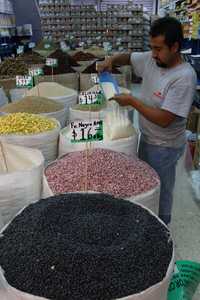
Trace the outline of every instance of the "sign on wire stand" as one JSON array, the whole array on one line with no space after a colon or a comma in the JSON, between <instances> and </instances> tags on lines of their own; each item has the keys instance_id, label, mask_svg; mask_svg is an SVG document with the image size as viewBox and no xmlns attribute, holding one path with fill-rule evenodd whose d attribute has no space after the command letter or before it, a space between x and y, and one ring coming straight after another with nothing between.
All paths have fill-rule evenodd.
<instances>
[{"instance_id":1,"label":"sign on wire stand","mask_svg":"<svg viewBox=\"0 0 200 300\"><path fill-rule=\"evenodd\" d=\"M41 68L32 68L30 69L29 70L29 76L37 77L36 76L44 75L43 69Z\"/></svg>"},{"instance_id":2,"label":"sign on wire stand","mask_svg":"<svg viewBox=\"0 0 200 300\"><path fill-rule=\"evenodd\" d=\"M58 60L53 58L46 58L46 65L50 67L57 67L58 65Z\"/></svg>"},{"instance_id":3,"label":"sign on wire stand","mask_svg":"<svg viewBox=\"0 0 200 300\"><path fill-rule=\"evenodd\" d=\"M103 121L101 120L92 120L90 121L75 121L70 123L71 133L71 143L80 143L89 142L102 141L103 139Z\"/></svg>"},{"instance_id":4,"label":"sign on wire stand","mask_svg":"<svg viewBox=\"0 0 200 300\"><path fill-rule=\"evenodd\" d=\"M16 75L16 87L19 88L32 88L33 86L33 77L31 76L27 76L29 75L22 76L18 75L17 77Z\"/></svg>"}]
</instances>

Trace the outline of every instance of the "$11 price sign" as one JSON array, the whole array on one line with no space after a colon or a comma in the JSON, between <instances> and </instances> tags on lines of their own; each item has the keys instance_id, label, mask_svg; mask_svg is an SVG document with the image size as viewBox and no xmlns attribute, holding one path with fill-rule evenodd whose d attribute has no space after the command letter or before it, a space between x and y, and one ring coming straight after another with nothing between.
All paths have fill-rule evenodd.
<instances>
[{"instance_id":1,"label":"$11 price sign","mask_svg":"<svg viewBox=\"0 0 200 300\"><path fill-rule=\"evenodd\" d=\"M71 122L70 126L71 130L71 143L91 142L98 141L102 141L103 139L103 121L101 120L94 120L90 121L79 121Z\"/></svg>"},{"instance_id":2,"label":"$11 price sign","mask_svg":"<svg viewBox=\"0 0 200 300\"><path fill-rule=\"evenodd\" d=\"M46 58L46 65L50 67L57 67L58 65L58 60L53 58Z\"/></svg>"},{"instance_id":3,"label":"$11 price sign","mask_svg":"<svg viewBox=\"0 0 200 300\"><path fill-rule=\"evenodd\" d=\"M32 88L33 86L33 77L31 76L16 76L16 87L19 88L25 88L23 87Z\"/></svg>"}]
</instances>

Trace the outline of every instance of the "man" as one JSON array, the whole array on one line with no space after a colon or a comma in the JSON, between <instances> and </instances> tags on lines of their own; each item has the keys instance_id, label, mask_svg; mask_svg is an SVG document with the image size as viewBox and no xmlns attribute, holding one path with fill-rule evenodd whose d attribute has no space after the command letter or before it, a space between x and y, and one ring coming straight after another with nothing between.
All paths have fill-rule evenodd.
<instances>
[{"instance_id":1,"label":"man","mask_svg":"<svg viewBox=\"0 0 200 300\"><path fill-rule=\"evenodd\" d=\"M165 17L157 20L152 24L150 32L150 39L151 51L149 52L126 54L121 54L108 58L98 66L98 71L111 70L113 65L121 65L132 64L136 75L143 78L141 90L141 99L138 99L133 96L123 94L113 97L120 105L125 106L129 105L136 109L140 114L139 121L139 125L141 133L141 138L139 148L139 157L151 165L156 170L160 177L161 183L161 189L159 209L159 217L168 225L171 220L171 216L173 197L173 192L175 181L176 165L178 160L184 152L186 119L190 110L196 83L196 74L192 67L187 63L183 61L180 52L181 46L183 39L182 27L178 20L171 17Z\"/></svg>"}]
</instances>

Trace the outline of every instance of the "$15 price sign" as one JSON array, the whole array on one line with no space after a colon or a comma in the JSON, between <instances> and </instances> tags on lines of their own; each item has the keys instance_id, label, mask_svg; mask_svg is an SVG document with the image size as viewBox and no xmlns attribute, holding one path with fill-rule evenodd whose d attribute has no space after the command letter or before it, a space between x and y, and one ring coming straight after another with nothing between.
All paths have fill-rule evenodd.
<instances>
[{"instance_id":1,"label":"$15 price sign","mask_svg":"<svg viewBox=\"0 0 200 300\"><path fill-rule=\"evenodd\" d=\"M16 87L19 88L25 88L23 87L32 88L33 86L33 77L31 76L16 76Z\"/></svg>"},{"instance_id":2,"label":"$15 price sign","mask_svg":"<svg viewBox=\"0 0 200 300\"><path fill-rule=\"evenodd\" d=\"M94 120L90 121L79 121L71 122L70 126L71 130L71 143L91 142L98 141L102 141L103 139L103 121L101 120Z\"/></svg>"}]
</instances>

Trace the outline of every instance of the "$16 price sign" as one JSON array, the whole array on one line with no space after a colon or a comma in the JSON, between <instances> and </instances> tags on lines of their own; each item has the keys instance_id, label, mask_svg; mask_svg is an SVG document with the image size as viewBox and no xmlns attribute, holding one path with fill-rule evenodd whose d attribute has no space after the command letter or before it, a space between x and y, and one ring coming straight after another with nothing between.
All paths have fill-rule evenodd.
<instances>
[{"instance_id":1,"label":"$16 price sign","mask_svg":"<svg viewBox=\"0 0 200 300\"><path fill-rule=\"evenodd\" d=\"M16 76L16 84L17 88L24 88L22 87L32 88L33 86L33 80L32 76Z\"/></svg>"},{"instance_id":2,"label":"$16 price sign","mask_svg":"<svg viewBox=\"0 0 200 300\"><path fill-rule=\"evenodd\" d=\"M102 141L103 139L103 121L101 120L94 120L90 121L79 121L71 122L70 126L71 130L71 143L91 142L96 141Z\"/></svg>"}]
</instances>

